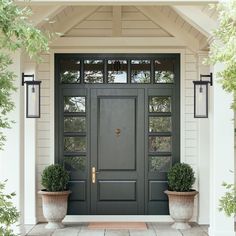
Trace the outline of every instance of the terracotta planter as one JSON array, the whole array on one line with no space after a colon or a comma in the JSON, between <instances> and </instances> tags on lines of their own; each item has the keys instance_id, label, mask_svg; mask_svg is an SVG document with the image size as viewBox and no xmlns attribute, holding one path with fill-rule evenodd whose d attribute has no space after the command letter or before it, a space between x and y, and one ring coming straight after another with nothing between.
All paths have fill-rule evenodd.
<instances>
[{"instance_id":1,"label":"terracotta planter","mask_svg":"<svg viewBox=\"0 0 236 236\"><path fill-rule=\"evenodd\" d=\"M185 192L180 192L170 191L166 190L164 193L168 195L169 201L169 208L170 214L173 219L175 222L172 226L172 228L177 229L188 229L192 227L188 224L188 223L191 218L192 218L194 205L194 199L198 192L194 190L195 191Z\"/></svg>"},{"instance_id":2,"label":"terracotta planter","mask_svg":"<svg viewBox=\"0 0 236 236\"><path fill-rule=\"evenodd\" d=\"M48 223L45 228L50 229L57 229L65 227L62 223L62 221L66 215L67 211L67 203L68 197L71 192L71 191L52 192L42 191L37 192L41 195L42 195L43 211L44 216L48 222Z\"/></svg>"}]
</instances>

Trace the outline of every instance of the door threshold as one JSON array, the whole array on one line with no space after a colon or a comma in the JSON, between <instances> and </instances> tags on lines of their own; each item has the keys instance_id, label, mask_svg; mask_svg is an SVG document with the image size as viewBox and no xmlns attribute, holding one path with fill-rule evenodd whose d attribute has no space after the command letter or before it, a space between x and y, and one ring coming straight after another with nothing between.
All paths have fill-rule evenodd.
<instances>
[{"instance_id":1,"label":"door threshold","mask_svg":"<svg viewBox=\"0 0 236 236\"><path fill-rule=\"evenodd\" d=\"M122 222L126 221L131 222L173 222L172 218L168 215L67 215L63 221L63 222L67 223L86 222Z\"/></svg>"}]
</instances>

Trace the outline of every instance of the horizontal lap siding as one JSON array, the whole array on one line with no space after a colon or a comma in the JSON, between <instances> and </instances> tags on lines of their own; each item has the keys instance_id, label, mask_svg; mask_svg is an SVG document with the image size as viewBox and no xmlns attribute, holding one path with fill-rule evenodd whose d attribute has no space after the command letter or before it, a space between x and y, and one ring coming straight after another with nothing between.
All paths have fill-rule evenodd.
<instances>
[{"instance_id":1,"label":"horizontal lap siding","mask_svg":"<svg viewBox=\"0 0 236 236\"><path fill-rule=\"evenodd\" d=\"M195 173L196 179L194 186L195 189L198 189L198 119L194 119L194 98L193 81L198 79L198 65L197 56L190 51L186 49L185 62L185 83L184 81L185 87L185 109L184 107L185 113L185 125L184 130L181 130L181 132L184 132L185 142L185 157L182 158L183 161L191 165ZM194 212L193 219L196 220L198 212L197 197L194 206Z\"/></svg>"},{"instance_id":2,"label":"horizontal lap siding","mask_svg":"<svg viewBox=\"0 0 236 236\"><path fill-rule=\"evenodd\" d=\"M144 37L142 36L151 37L171 37L171 35L160 27L159 25L155 23L136 8L134 7L127 7L121 6L121 36L128 37ZM70 37L111 37L113 34L113 7L100 7L92 14L86 18L81 22L73 27L67 32L66 32L65 36Z\"/></svg>"},{"instance_id":3,"label":"horizontal lap siding","mask_svg":"<svg viewBox=\"0 0 236 236\"><path fill-rule=\"evenodd\" d=\"M51 55L47 54L42 55L43 59L43 63L39 64L37 70L37 74L38 80L42 80L41 91L41 118L37 120L37 152L36 165L36 169L37 177L36 175L37 186L37 190L40 190L42 188L41 183L41 176L43 169L47 166L51 164L51 160L54 159L50 156L51 154L51 148L55 148L52 144L53 142L51 139L51 132L54 132L50 128L51 124L50 123L50 118L52 114L49 112L54 109L53 104L50 104L50 79L54 79L50 77L50 56ZM41 197L37 194L37 219L40 221L44 221L42 210L42 202Z\"/></svg>"},{"instance_id":4,"label":"horizontal lap siding","mask_svg":"<svg viewBox=\"0 0 236 236\"><path fill-rule=\"evenodd\" d=\"M37 175L37 190L41 189L41 183L40 185L41 175L43 170L46 166L50 165L54 157L51 157L51 148L54 148L53 140L51 140L51 133L54 130L50 130L51 125L50 122L50 118L53 114L50 112L54 110L53 104L50 104L50 89L52 89L50 86L50 79L52 80L55 78L50 78L50 55L46 54L42 56L44 57L44 62L38 66L38 71L37 75L39 80L42 80L42 93L41 97L42 105L42 111L41 118L37 120L37 161L36 165ZM185 88L183 93L184 95L184 104L180 105L184 106L184 118L185 122L184 127L180 130L184 133L185 142L183 146L185 150L184 149L185 156L180 158L181 160L191 165L195 171L197 179L195 185L196 189L198 185L198 158L197 154L198 140L198 126L197 119L193 119L193 85L192 81L198 79L197 60L196 55L187 50L186 50L184 71L185 79L184 83ZM42 206L41 199L38 195L37 200L37 217L39 221L43 221ZM196 200L194 215L194 219L196 219L197 213L197 202Z\"/></svg>"}]
</instances>

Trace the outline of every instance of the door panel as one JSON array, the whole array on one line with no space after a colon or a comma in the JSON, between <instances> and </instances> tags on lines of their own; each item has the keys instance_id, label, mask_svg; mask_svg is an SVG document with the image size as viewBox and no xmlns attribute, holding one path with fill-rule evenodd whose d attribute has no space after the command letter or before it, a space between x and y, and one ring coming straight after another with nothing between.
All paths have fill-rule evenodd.
<instances>
[{"instance_id":1,"label":"door panel","mask_svg":"<svg viewBox=\"0 0 236 236\"><path fill-rule=\"evenodd\" d=\"M100 201L135 201L136 199L136 181L99 181L98 183L98 187L99 191L98 196Z\"/></svg>"},{"instance_id":2,"label":"door panel","mask_svg":"<svg viewBox=\"0 0 236 236\"><path fill-rule=\"evenodd\" d=\"M95 167L97 171L96 178L96 182L91 184L91 198L92 214L144 214L144 158L144 144L143 140L144 126L144 90L140 89L130 89L126 90L116 89L93 89L91 93L91 144L93 148L91 150L91 167Z\"/></svg>"},{"instance_id":3,"label":"door panel","mask_svg":"<svg viewBox=\"0 0 236 236\"><path fill-rule=\"evenodd\" d=\"M99 151L98 158L98 170L135 170L136 157L135 150L136 149L135 145L136 137L135 139L136 131L135 133L136 121L135 117L136 115L135 111L136 103L135 98L117 97L101 97L98 101L98 133L98 147Z\"/></svg>"}]
</instances>

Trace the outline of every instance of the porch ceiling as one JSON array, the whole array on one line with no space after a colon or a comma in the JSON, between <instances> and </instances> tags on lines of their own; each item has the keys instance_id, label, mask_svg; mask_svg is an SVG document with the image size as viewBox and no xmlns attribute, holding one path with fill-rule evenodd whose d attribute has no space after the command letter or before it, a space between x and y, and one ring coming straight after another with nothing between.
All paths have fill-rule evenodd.
<instances>
[{"instance_id":1,"label":"porch ceiling","mask_svg":"<svg viewBox=\"0 0 236 236\"><path fill-rule=\"evenodd\" d=\"M33 24L45 31L53 32L57 32L59 36L57 38L65 39L78 38L78 40L82 38L131 38L137 40L137 38L146 38L151 41L153 37L159 41L176 42L177 45L185 45L193 51L203 50L208 48L208 40L211 36L211 30L216 27L216 12L208 7L208 5L191 5L186 6L176 5L163 5L143 6L138 4L134 6L100 6L94 6L86 5L76 6L60 4L58 5L51 4L43 5L35 5L33 0L30 6L33 12L32 20ZM206 1L210 3L215 1ZM193 1L187 1L190 3Z\"/></svg>"}]
</instances>

